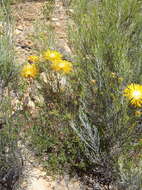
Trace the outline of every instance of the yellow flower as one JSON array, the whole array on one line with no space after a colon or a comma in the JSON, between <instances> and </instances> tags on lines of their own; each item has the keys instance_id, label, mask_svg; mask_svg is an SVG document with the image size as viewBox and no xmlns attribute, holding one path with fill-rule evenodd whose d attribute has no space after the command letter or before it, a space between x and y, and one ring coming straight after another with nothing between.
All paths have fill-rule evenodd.
<instances>
[{"instance_id":1,"label":"yellow flower","mask_svg":"<svg viewBox=\"0 0 142 190\"><path fill-rule=\"evenodd\" d=\"M58 64L59 65L59 69L65 73L68 73L72 71L73 67L72 68L72 63L64 60L60 60Z\"/></svg>"},{"instance_id":2,"label":"yellow flower","mask_svg":"<svg viewBox=\"0 0 142 190\"><path fill-rule=\"evenodd\" d=\"M65 60L60 60L53 62L51 65L52 69L56 71L61 71L66 74L72 71L73 69L72 63Z\"/></svg>"},{"instance_id":3,"label":"yellow flower","mask_svg":"<svg viewBox=\"0 0 142 190\"><path fill-rule=\"evenodd\" d=\"M141 116L142 114L142 112L140 111L135 111L135 116Z\"/></svg>"},{"instance_id":4,"label":"yellow flower","mask_svg":"<svg viewBox=\"0 0 142 190\"><path fill-rule=\"evenodd\" d=\"M118 77L118 76L115 72L111 72L111 77L114 79L118 79L119 82L122 82L123 80L123 78L122 77Z\"/></svg>"},{"instance_id":5,"label":"yellow flower","mask_svg":"<svg viewBox=\"0 0 142 190\"><path fill-rule=\"evenodd\" d=\"M26 78L31 78L29 77L34 78L38 73L38 69L36 65L35 64L31 64L27 63L29 64L24 65L21 71L21 75Z\"/></svg>"},{"instance_id":6,"label":"yellow flower","mask_svg":"<svg viewBox=\"0 0 142 190\"><path fill-rule=\"evenodd\" d=\"M96 80L93 80L92 78L91 82L92 84L96 84Z\"/></svg>"},{"instance_id":7,"label":"yellow flower","mask_svg":"<svg viewBox=\"0 0 142 190\"><path fill-rule=\"evenodd\" d=\"M32 55L28 57L28 61L31 63L35 63L39 61L39 57L37 56Z\"/></svg>"},{"instance_id":8,"label":"yellow flower","mask_svg":"<svg viewBox=\"0 0 142 190\"><path fill-rule=\"evenodd\" d=\"M48 60L53 62L54 61L59 60L63 57L59 52L52 50L47 50L47 51L43 53L43 56L45 60Z\"/></svg>"},{"instance_id":9,"label":"yellow flower","mask_svg":"<svg viewBox=\"0 0 142 190\"><path fill-rule=\"evenodd\" d=\"M60 69L58 62L56 62L58 61L54 62L51 64L51 68L55 71L59 71Z\"/></svg>"},{"instance_id":10,"label":"yellow flower","mask_svg":"<svg viewBox=\"0 0 142 190\"><path fill-rule=\"evenodd\" d=\"M124 88L124 96L125 96L130 100L130 104L136 107L141 107L142 105L142 85L136 84L130 84L130 86L129 84L125 90Z\"/></svg>"},{"instance_id":11,"label":"yellow flower","mask_svg":"<svg viewBox=\"0 0 142 190\"><path fill-rule=\"evenodd\" d=\"M117 76L115 72L111 72L112 79L113 78L117 78Z\"/></svg>"},{"instance_id":12,"label":"yellow flower","mask_svg":"<svg viewBox=\"0 0 142 190\"><path fill-rule=\"evenodd\" d=\"M120 77L117 79L121 82L124 80L122 79L124 78Z\"/></svg>"}]
</instances>

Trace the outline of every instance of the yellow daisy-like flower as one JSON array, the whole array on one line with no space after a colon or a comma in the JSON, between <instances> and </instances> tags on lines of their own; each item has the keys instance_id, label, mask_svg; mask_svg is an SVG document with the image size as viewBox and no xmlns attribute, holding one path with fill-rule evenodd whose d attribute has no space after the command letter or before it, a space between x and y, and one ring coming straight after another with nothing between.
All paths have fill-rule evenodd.
<instances>
[{"instance_id":1,"label":"yellow daisy-like flower","mask_svg":"<svg viewBox=\"0 0 142 190\"><path fill-rule=\"evenodd\" d=\"M31 63L35 63L39 61L39 57L37 56L32 55L28 57L28 61Z\"/></svg>"},{"instance_id":2,"label":"yellow daisy-like flower","mask_svg":"<svg viewBox=\"0 0 142 190\"><path fill-rule=\"evenodd\" d=\"M38 73L38 69L36 65L34 64L27 64L25 65L24 65L21 71L21 76L22 76L26 78L34 78Z\"/></svg>"},{"instance_id":3,"label":"yellow daisy-like flower","mask_svg":"<svg viewBox=\"0 0 142 190\"><path fill-rule=\"evenodd\" d=\"M57 62L53 62L51 65L51 68L55 71L60 71L59 63L56 61Z\"/></svg>"},{"instance_id":4,"label":"yellow daisy-like flower","mask_svg":"<svg viewBox=\"0 0 142 190\"><path fill-rule=\"evenodd\" d=\"M129 84L125 90L124 88L124 96L125 96L130 100L130 104L136 107L142 107L142 85L136 84L130 84L130 86Z\"/></svg>"},{"instance_id":5,"label":"yellow daisy-like flower","mask_svg":"<svg viewBox=\"0 0 142 190\"><path fill-rule=\"evenodd\" d=\"M64 60L60 60L53 62L51 66L53 70L57 71L61 71L66 74L72 71L73 69L72 63L68 61Z\"/></svg>"},{"instance_id":6,"label":"yellow daisy-like flower","mask_svg":"<svg viewBox=\"0 0 142 190\"><path fill-rule=\"evenodd\" d=\"M43 56L45 60L49 60L49 61L53 62L57 60L59 60L63 57L59 52L52 50L48 50L44 52L43 55Z\"/></svg>"},{"instance_id":7,"label":"yellow daisy-like flower","mask_svg":"<svg viewBox=\"0 0 142 190\"><path fill-rule=\"evenodd\" d=\"M72 71L73 69L72 63L64 60L60 60L58 64L59 70L63 71L64 73L68 73Z\"/></svg>"}]
</instances>

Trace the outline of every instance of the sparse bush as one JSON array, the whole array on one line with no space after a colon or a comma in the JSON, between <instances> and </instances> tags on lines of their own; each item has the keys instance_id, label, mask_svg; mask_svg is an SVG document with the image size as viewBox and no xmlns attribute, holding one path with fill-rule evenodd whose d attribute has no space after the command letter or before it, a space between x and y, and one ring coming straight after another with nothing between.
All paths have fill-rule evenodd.
<instances>
[{"instance_id":1,"label":"sparse bush","mask_svg":"<svg viewBox=\"0 0 142 190\"><path fill-rule=\"evenodd\" d=\"M33 110L25 106L24 110L27 124L27 137L31 137L29 141L34 149L35 153L40 156L45 165L56 171L75 168L81 171L90 173L96 177L101 184L108 185L112 182L119 184L123 180L123 187L128 180L128 173L131 171L130 182L134 175L133 170L136 161L133 158L133 153L137 153L137 148L141 147L140 139L142 138L141 133L142 92L141 88L142 76L141 66L142 50L141 43L142 39L141 32L142 18L141 9L142 3L137 0L107 0L99 1L77 0L70 2L75 11L72 11L72 25L70 25L70 45L72 49L74 62L70 63L63 54L61 57L59 52L53 52L57 48L53 45L45 46L47 38L41 35L41 51L39 53L39 61L35 63L28 60L30 64L36 64L39 73L35 76L30 73L32 72L26 69L27 74L22 75L26 78L23 83L27 84L27 89L31 89L28 95L35 103ZM50 47L52 56L41 52ZM127 170L125 170L123 163L128 162ZM139 185L141 179L137 178L139 180L133 183ZM136 163L140 163L140 158L138 155ZM56 61L52 59L56 57ZM140 177L140 170L138 172Z\"/></svg>"},{"instance_id":2,"label":"sparse bush","mask_svg":"<svg viewBox=\"0 0 142 190\"><path fill-rule=\"evenodd\" d=\"M128 102L124 96L123 90L130 84L133 83L141 84L142 75L141 68L141 50L142 52L141 43L142 40L141 29L142 24L141 19L141 9L142 3L139 1L126 0L120 1L115 0L91 1L84 0L82 1L78 0L73 2L74 11L73 16L73 21L72 28L70 25L70 41L72 49L76 57L78 63L76 68L78 71L76 79L79 86L80 84L79 109L75 114L75 119L71 123L72 128L74 129L86 145L88 151L85 153L90 160L90 162L100 166L100 174L104 175L111 180L119 178L119 167L118 160L123 153L130 155L132 150L128 148L138 142L141 138L141 125L140 116L136 116L135 112L140 111L141 115L141 104L139 108L131 105L132 101ZM94 167L94 174L97 168Z\"/></svg>"},{"instance_id":3,"label":"sparse bush","mask_svg":"<svg viewBox=\"0 0 142 190\"><path fill-rule=\"evenodd\" d=\"M69 85L72 69L72 65L69 61L61 59L62 55L58 52L54 50L49 50L43 53L40 57L41 61L31 64L36 64L39 69L39 74L35 79L31 79L27 77L34 77L31 75L24 75L27 79L30 88L35 89L30 94L35 104L35 108L33 111L37 111L35 116L33 114L31 109L26 111L26 119L28 128L24 133L31 137L30 142L36 155L40 157L43 162L43 165L49 170L55 173L67 171L70 172L77 168L83 168L84 166L82 154L84 147L79 138L75 134L69 125L69 121L72 116L69 112L74 109L74 105L71 101L71 96L72 90ZM55 54L55 63L53 54ZM33 120L30 119L34 117ZM37 99L34 97L38 97ZM32 82L29 81L32 80Z\"/></svg>"},{"instance_id":4,"label":"sparse bush","mask_svg":"<svg viewBox=\"0 0 142 190\"><path fill-rule=\"evenodd\" d=\"M16 81L17 77L17 74L18 70L14 62L14 57L12 33L12 26L10 14L9 3L11 3L7 1L3 1L1 2L0 11L0 31L0 68L0 189L5 190L10 190L14 189L22 168L22 159L17 147L18 136L19 130L18 132L18 128L15 127L16 118L13 118L13 113L12 100L14 97L14 90L17 83ZM10 96L13 95L13 97Z\"/></svg>"}]
</instances>

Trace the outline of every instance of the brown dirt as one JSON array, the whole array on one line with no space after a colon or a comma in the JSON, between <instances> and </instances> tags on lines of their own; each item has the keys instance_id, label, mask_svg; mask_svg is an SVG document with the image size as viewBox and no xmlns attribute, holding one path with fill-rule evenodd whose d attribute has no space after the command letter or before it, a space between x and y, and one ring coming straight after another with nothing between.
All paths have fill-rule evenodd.
<instances>
[{"instance_id":1,"label":"brown dirt","mask_svg":"<svg viewBox=\"0 0 142 190\"><path fill-rule=\"evenodd\" d=\"M43 19L42 10L41 12L45 0L43 1L26 1L22 3L18 3L12 6L13 14L15 22L14 39L16 55L16 58L17 62L21 63L25 62L25 58L31 54L32 54L36 46L31 39L31 37L34 33L34 25L37 20L41 20Z\"/></svg>"},{"instance_id":2,"label":"brown dirt","mask_svg":"<svg viewBox=\"0 0 142 190\"><path fill-rule=\"evenodd\" d=\"M56 46L63 49L68 53L71 54L71 50L68 44L68 40L67 33L69 17L68 16L66 13L65 7L63 6L63 2L60 0L56 0L55 3L55 8L53 13L52 20L51 18L56 34Z\"/></svg>"}]
</instances>

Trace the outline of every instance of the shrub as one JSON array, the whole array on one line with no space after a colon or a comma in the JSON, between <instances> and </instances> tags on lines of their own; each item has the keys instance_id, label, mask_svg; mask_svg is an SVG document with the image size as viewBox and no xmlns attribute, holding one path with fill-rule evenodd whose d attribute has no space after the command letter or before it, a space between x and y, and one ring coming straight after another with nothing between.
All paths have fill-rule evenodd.
<instances>
[{"instance_id":1,"label":"shrub","mask_svg":"<svg viewBox=\"0 0 142 190\"><path fill-rule=\"evenodd\" d=\"M141 124L140 117L135 115L135 111L141 111L141 107L137 108L131 105L124 96L124 92L123 91L129 84L134 83L140 84L142 79L141 64L141 42L142 38L141 33L141 28L142 24L141 19L141 2L136 0L134 1L130 0L116 1L118 0L90 1L85 0L81 1L79 0L73 2L74 13L72 14L73 22L72 26L70 26L70 43L76 59L77 61L77 69L76 80L80 89L77 89L79 96L79 107L78 112L75 113L75 119L71 123L72 128L74 129L86 145L88 151L84 154L90 159L90 164L93 163L100 168L99 170L101 174L112 180L119 178L119 168L118 160L125 152L128 156L132 151L128 147L136 143L141 137ZM96 171L97 167L94 167L94 172ZM74 93L78 93L75 90Z\"/></svg>"},{"instance_id":2,"label":"shrub","mask_svg":"<svg viewBox=\"0 0 142 190\"><path fill-rule=\"evenodd\" d=\"M69 82L71 75L69 72L72 72L71 62L67 61L61 59L63 55L58 52L54 50L49 50L42 53L40 56L41 61L31 64L36 64L39 69L39 75L35 78L32 79L30 74L29 79L28 79L26 74L26 81L30 88L35 90L29 93L33 100L35 104L35 108L32 110L36 113L34 116L31 109L25 109L25 117L27 124L25 125L29 126L25 132L27 138L30 137L30 146L32 146L35 153L37 155L40 157L41 161L48 171L64 173L63 172L68 170L68 172L73 171L77 167L81 168L84 166L82 155L83 146L79 138L75 135L73 131L69 125L69 121L72 117L69 110L72 110L72 105L74 106L71 100L71 90L69 86ZM58 65L58 69L52 66L55 64ZM54 59L53 54L55 54L56 60L54 64ZM64 85L63 80L65 83Z\"/></svg>"},{"instance_id":3,"label":"shrub","mask_svg":"<svg viewBox=\"0 0 142 190\"><path fill-rule=\"evenodd\" d=\"M70 2L74 9L72 16L72 24L70 27L70 43L74 56L72 59L76 60L71 63L64 55L60 56L60 52L55 52L52 44L48 46L52 49L45 52L43 57L42 51L46 49L45 42L41 49L41 53L39 62L29 64L36 64L39 69L39 75L34 79L28 74L25 82L30 90L28 94L35 103L34 110L36 114L34 116L31 108L24 108L28 129L27 128L28 136L32 137L30 142L36 153L40 155L45 165L50 167L55 170L69 168L77 168L84 172L88 171L95 175L101 183L107 185L111 182L115 182L119 184L120 181L126 182L126 178L123 178L124 169L120 167L128 160L128 169L125 173L127 177L127 171L132 172L135 167L135 161L130 156L130 160L126 159L134 152L138 152L135 146L141 140L141 100L142 96L141 91L141 26L141 1L124 0L122 1L112 0L96 1L78 0ZM138 164L141 159L138 157ZM65 70L70 72L65 74ZM57 61L52 59L56 57Z\"/></svg>"},{"instance_id":4,"label":"shrub","mask_svg":"<svg viewBox=\"0 0 142 190\"><path fill-rule=\"evenodd\" d=\"M19 134L18 128L15 127L16 120L17 119L13 117L13 113L12 100L15 97L11 97L11 93L13 96L15 95L14 90L15 88L17 76L18 69L13 61L14 59L13 55L14 55L13 47L12 30L12 26L9 5L9 1L3 1L1 2L0 13L0 56L0 111L0 189L8 190L13 189L16 184L18 178L20 174L22 167L22 162L21 164L22 159L17 146L18 138L18 132Z\"/></svg>"}]
</instances>

